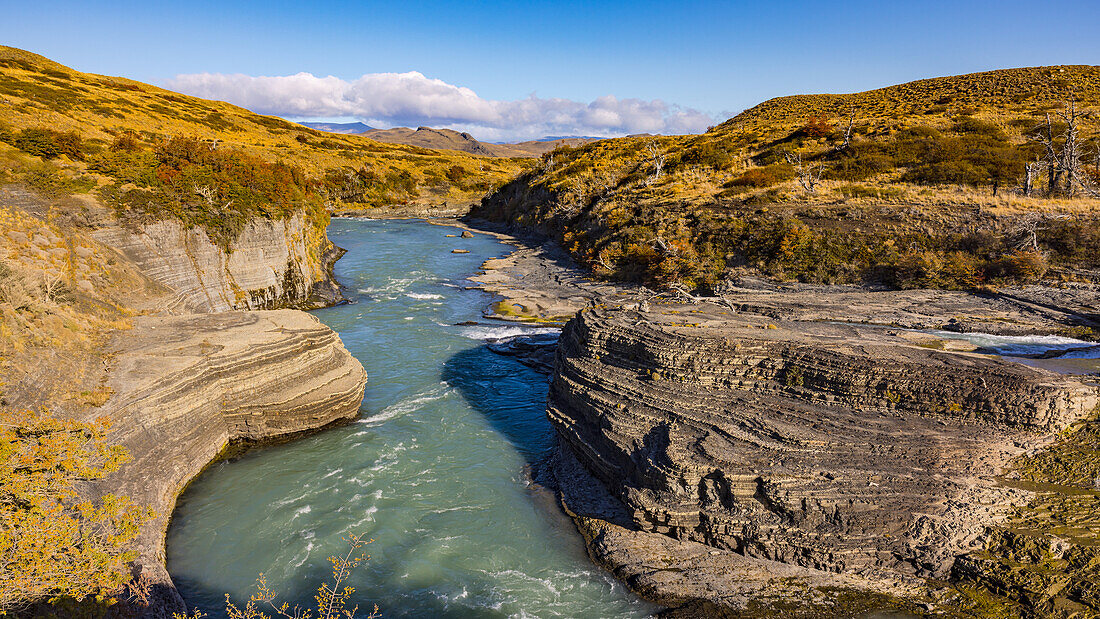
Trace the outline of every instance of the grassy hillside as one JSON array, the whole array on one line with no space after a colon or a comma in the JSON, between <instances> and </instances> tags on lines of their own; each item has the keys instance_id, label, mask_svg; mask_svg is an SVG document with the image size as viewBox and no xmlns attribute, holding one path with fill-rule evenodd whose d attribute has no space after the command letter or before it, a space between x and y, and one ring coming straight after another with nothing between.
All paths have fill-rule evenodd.
<instances>
[{"instance_id":1,"label":"grassy hillside","mask_svg":"<svg viewBox=\"0 0 1100 619\"><path fill-rule=\"evenodd\" d=\"M120 139L126 152L148 152L158 159L157 149L172 138L193 138L221 151L237 153L245 166L277 163L301 176L299 185L312 184L330 209L388 206L471 203L489 189L513 176L524 164L519 160L489 159L461 153L379 143L360 136L324 133L273 117L258 115L233 105L190 97L127 79L82 73L14 47L0 47L0 128L8 144L48 159L58 158L74 167L140 185L137 178L112 175L116 162L101 163L119 151ZM68 150L56 145L36 150L32 141L48 142L69 140ZM147 161L154 173L165 161ZM42 134L44 128L56 134Z\"/></svg>"},{"instance_id":2,"label":"grassy hillside","mask_svg":"<svg viewBox=\"0 0 1100 619\"><path fill-rule=\"evenodd\" d=\"M803 95L769 100L699 135L607 140L543 155L538 166L487 198L473 215L538 228L557 238L599 275L664 286L713 287L725 277L748 270L783 278L820 282L880 281L894 286L959 288L1037 280L1053 266L1062 278L1100 266L1100 239L1095 231L1099 206L1094 192L1100 181L1100 67L1068 66L1006 70L927 80L849 95ZM1072 101L1076 127L1072 149L1066 149L1066 124L1060 116Z\"/></svg>"}]
</instances>

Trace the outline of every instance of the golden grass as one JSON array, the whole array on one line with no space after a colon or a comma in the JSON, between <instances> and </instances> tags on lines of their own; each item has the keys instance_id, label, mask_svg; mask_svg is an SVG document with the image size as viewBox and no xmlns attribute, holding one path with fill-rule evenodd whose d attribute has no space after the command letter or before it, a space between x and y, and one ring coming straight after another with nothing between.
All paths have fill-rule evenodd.
<instances>
[{"instance_id":1,"label":"golden grass","mask_svg":"<svg viewBox=\"0 0 1100 619\"><path fill-rule=\"evenodd\" d=\"M119 133L134 132L150 142L178 135L217 141L220 146L240 149L268 160L295 164L313 176L321 176L327 169L346 166L358 168L365 164L381 175L389 171L409 171L420 186L420 196L409 201L414 204L467 203L477 200L484 191L503 182L529 164L521 160L481 157L455 151L443 151L377 142L360 136L324 133L274 117L258 115L228 103L199 99L123 78L82 73L26 51L0 45L0 121L15 129L45 126L60 131L74 131L84 139L109 144ZM465 184L447 182L446 171L458 164L473 175Z\"/></svg>"}]
</instances>

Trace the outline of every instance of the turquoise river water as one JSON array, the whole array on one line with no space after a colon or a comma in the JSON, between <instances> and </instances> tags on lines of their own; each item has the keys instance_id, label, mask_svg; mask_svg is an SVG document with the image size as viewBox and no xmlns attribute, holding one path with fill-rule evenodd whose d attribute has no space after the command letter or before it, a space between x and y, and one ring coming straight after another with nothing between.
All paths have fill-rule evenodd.
<instances>
[{"instance_id":1,"label":"turquoise river water","mask_svg":"<svg viewBox=\"0 0 1100 619\"><path fill-rule=\"evenodd\" d=\"M543 410L547 389L545 378L515 361L486 350L483 340L532 330L510 325L454 326L459 322L479 320L491 297L462 288L486 258L507 254L509 247L481 234L472 239L446 238L458 230L420 222L338 219L329 226L330 239L350 251L337 263L336 273L352 303L315 312L316 316L339 333L345 345L364 365L370 377L358 421L286 444L258 449L210 468L182 494L168 533L167 565L188 605L222 617L226 592L238 603L247 600L259 572L288 602L309 605L317 585L329 576L328 557L346 550L342 535L361 532L377 540L367 548L372 558L357 569L350 582L362 609L377 603L385 617L644 617L654 610L589 562L577 532L544 492L529 488L525 468L546 455L554 437ZM468 249L469 254L451 254L453 248Z\"/></svg>"}]
</instances>

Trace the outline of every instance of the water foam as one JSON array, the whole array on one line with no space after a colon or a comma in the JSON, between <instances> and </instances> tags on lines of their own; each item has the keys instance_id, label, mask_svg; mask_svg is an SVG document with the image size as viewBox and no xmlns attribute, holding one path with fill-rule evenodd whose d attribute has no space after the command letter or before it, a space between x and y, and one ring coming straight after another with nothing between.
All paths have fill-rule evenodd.
<instances>
[{"instance_id":1,"label":"water foam","mask_svg":"<svg viewBox=\"0 0 1100 619\"><path fill-rule=\"evenodd\" d=\"M374 425L385 422L405 414L419 410L429 403L442 399L451 393L450 389L438 388L419 393L411 397L399 401L384 408L376 414L370 417L357 420L357 423Z\"/></svg>"},{"instance_id":2,"label":"water foam","mask_svg":"<svg viewBox=\"0 0 1100 619\"><path fill-rule=\"evenodd\" d=\"M1077 348L1096 347L1095 343L1067 337L1051 335L1008 336L983 333L960 333L945 331L930 331L929 333L945 339L965 340L983 349L999 354L1009 356L1017 356L1043 353L1049 351L1065 350Z\"/></svg>"},{"instance_id":3,"label":"water foam","mask_svg":"<svg viewBox=\"0 0 1100 619\"><path fill-rule=\"evenodd\" d=\"M421 300L429 300L444 299L443 295L436 294L430 293L406 293L405 296L412 299Z\"/></svg>"},{"instance_id":4,"label":"water foam","mask_svg":"<svg viewBox=\"0 0 1100 619\"><path fill-rule=\"evenodd\" d=\"M476 340L481 340L498 339L520 335L536 335L543 334L560 333L561 328L547 327L501 326L479 325L465 328L459 333L464 337Z\"/></svg>"}]
</instances>

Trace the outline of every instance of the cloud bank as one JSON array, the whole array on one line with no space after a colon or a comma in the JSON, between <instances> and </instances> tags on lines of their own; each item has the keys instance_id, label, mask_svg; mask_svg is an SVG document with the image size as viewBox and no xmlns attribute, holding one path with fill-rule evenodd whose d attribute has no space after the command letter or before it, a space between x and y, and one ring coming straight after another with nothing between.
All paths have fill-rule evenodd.
<instances>
[{"instance_id":1,"label":"cloud bank","mask_svg":"<svg viewBox=\"0 0 1100 619\"><path fill-rule=\"evenodd\" d=\"M697 110L672 105L660 100L621 99L608 95L587 103L558 98L542 98L532 95L524 99L509 101L483 99L470 89L427 77L416 71L404 73L369 73L351 82L331 76L318 77L308 73L274 77L208 73L179 75L165 84L167 88L203 98L224 100L259 113L301 120L314 119L354 118L378 127L407 126L431 126L467 131L479 139L493 141L534 139L545 136L574 135L608 137L639 133L681 134L701 132L716 119Z\"/></svg>"}]
</instances>

